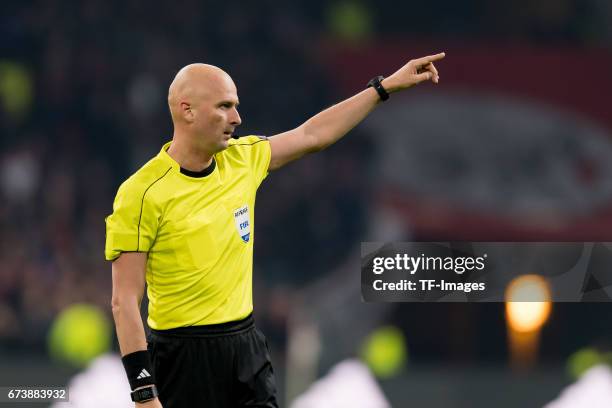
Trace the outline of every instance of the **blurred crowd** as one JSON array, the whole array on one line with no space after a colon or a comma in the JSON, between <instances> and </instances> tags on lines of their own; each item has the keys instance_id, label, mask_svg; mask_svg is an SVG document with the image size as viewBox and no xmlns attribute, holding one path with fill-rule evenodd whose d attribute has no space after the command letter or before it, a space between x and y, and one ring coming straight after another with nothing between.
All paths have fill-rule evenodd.
<instances>
[{"instance_id":1,"label":"blurred crowd","mask_svg":"<svg viewBox=\"0 0 612 408\"><path fill-rule=\"evenodd\" d=\"M111 213L114 195L119 184L152 156L172 137L172 126L165 102L168 83L182 66L195 61L218 65L233 77L238 87L243 124L237 133L271 135L295 127L316 112L342 98L325 72L318 47L326 41L346 41L354 46L376 36L453 36L457 38L489 40L560 41L606 47L612 43L611 6L606 0L548 0L509 2L452 2L396 4L370 1L308 2L265 1L232 3L197 1L143 3L132 0L41 1L21 2L5 0L0 22L0 272L0 349L43 350L46 332L53 317L70 303L89 302L109 310L111 288L109 263L104 261L104 218ZM282 342L288 302L295 289L336 267L365 234L368 205L368 164L376 147L369 137L359 130L328 152L298 162L268 177L260 191L257 204L257 235L255 255L255 305L273 341Z\"/></svg>"},{"instance_id":2,"label":"blurred crowd","mask_svg":"<svg viewBox=\"0 0 612 408\"><path fill-rule=\"evenodd\" d=\"M104 218L111 213L114 195L119 184L160 149L173 133L165 102L167 87L177 70L191 62L200 61L218 65L231 74L238 86L243 124L238 134L272 134L294 127L333 100L333 94L305 39L317 36L307 16L287 7L261 14L260 4L223 5L219 3L190 1L180 4L162 3L157 7L142 7L140 2L88 1L84 2L48 1L28 5L9 1L7 15L2 17L2 56L0 74L3 78L3 108L1 112L0 200L0 347L44 350L45 334L55 314L73 302L88 302L110 310L110 264L104 261ZM336 151L334 156L322 156L269 176L257 205L256 279L258 308L282 310L292 286L325 272L354 241L343 234L357 235L363 220L363 200L359 196L360 182L352 177L365 151L362 143L351 143ZM271 324L283 325L284 316L276 314Z\"/></svg>"}]
</instances>

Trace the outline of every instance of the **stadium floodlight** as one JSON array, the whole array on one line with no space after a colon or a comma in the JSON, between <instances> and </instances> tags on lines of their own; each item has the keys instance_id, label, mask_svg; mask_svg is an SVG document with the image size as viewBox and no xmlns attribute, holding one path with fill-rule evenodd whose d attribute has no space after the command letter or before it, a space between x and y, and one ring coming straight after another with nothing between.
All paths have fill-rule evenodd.
<instances>
[{"instance_id":1,"label":"stadium floodlight","mask_svg":"<svg viewBox=\"0 0 612 408\"><path fill-rule=\"evenodd\" d=\"M505 295L506 303L506 318L511 359L511 363L514 368L523 369L530 368L535 364L539 343L540 331L550 316L552 308L550 287L546 279L538 275L523 275L512 280L506 289Z\"/></svg>"},{"instance_id":2,"label":"stadium floodlight","mask_svg":"<svg viewBox=\"0 0 612 408\"><path fill-rule=\"evenodd\" d=\"M523 275L511 281L506 290L505 298L506 300L506 315L509 326L514 330L520 332L528 332L539 330L549 318L552 306L549 286L546 280L542 277L538 275Z\"/></svg>"}]
</instances>

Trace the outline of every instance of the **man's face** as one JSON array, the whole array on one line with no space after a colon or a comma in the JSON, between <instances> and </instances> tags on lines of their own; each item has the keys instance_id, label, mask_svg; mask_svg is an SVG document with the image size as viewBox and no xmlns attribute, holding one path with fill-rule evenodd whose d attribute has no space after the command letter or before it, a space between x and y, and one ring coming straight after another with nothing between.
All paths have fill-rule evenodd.
<instances>
[{"instance_id":1,"label":"man's face","mask_svg":"<svg viewBox=\"0 0 612 408\"><path fill-rule=\"evenodd\" d=\"M220 79L203 90L192 106L193 114L193 126L198 139L202 147L213 154L227 148L229 141L237 126L241 125L241 119L237 109L239 102L236 87L229 76L225 76Z\"/></svg>"}]
</instances>

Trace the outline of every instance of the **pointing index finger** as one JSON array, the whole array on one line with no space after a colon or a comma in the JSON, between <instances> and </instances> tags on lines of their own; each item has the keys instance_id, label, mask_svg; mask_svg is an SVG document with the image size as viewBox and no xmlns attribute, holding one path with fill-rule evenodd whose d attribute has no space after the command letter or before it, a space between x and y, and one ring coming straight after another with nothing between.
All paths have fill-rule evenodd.
<instances>
[{"instance_id":1,"label":"pointing index finger","mask_svg":"<svg viewBox=\"0 0 612 408\"><path fill-rule=\"evenodd\" d=\"M441 51L441 53L420 58L415 61L420 64L425 64L443 59L445 57L445 53Z\"/></svg>"}]
</instances>

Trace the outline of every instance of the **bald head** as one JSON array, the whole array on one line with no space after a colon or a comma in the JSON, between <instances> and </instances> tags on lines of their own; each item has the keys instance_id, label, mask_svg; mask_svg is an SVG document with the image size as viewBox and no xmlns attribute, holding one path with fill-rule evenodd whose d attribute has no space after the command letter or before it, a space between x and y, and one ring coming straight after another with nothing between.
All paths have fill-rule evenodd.
<instances>
[{"instance_id":1,"label":"bald head","mask_svg":"<svg viewBox=\"0 0 612 408\"><path fill-rule=\"evenodd\" d=\"M212 155L228 147L230 139L236 128L242 123L237 108L239 104L236 87L230 76L218 67L199 63L188 65L179 71L169 87L168 102L174 127L173 140L173 148L189 151L198 151L207 155Z\"/></svg>"},{"instance_id":2,"label":"bald head","mask_svg":"<svg viewBox=\"0 0 612 408\"><path fill-rule=\"evenodd\" d=\"M194 106L204 102L219 98L223 98L227 92L236 94L236 88L230 76L223 70L213 65L198 63L184 66L177 74L169 87L168 98L168 102L173 122L176 124L185 120L184 113L188 106Z\"/></svg>"}]
</instances>

